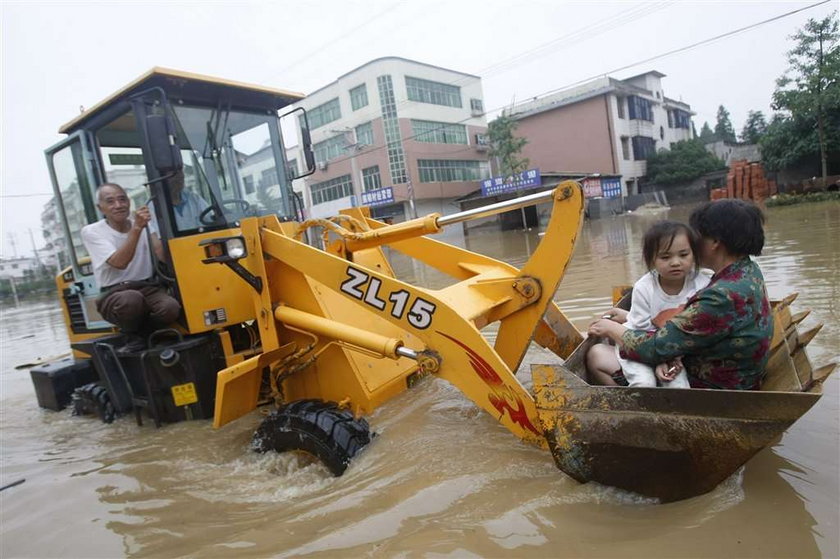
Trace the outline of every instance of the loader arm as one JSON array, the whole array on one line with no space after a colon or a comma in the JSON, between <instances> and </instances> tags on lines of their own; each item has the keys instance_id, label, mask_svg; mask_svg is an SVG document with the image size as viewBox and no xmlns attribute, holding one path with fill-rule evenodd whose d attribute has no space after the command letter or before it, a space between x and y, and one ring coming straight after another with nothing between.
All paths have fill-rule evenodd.
<instances>
[{"instance_id":1,"label":"loader arm","mask_svg":"<svg viewBox=\"0 0 840 559\"><path fill-rule=\"evenodd\" d=\"M462 281L437 291L416 287L392 277L390 269L373 265L369 257L365 266L314 248L266 227L261 229L260 239L263 253L350 300L355 304L379 315L422 341L425 347L410 348L439 356L438 375L456 386L478 405L493 415L511 431L524 440L544 445L545 441L538 422L533 398L515 377L513 365L517 367L550 303L550 324L561 325L550 331L566 329L567 344L573 343L577 334L551 299L570 259L582 216L582 194L577 183L567 182L554 190L552 217L541 246L524 268L540 276L530 276L505 263L427 239L408 239L395 242L390 246L408 251L422 261L443 269ZM478 329L495 320L502 320L502 340L494 350ZM507 326L505 321L517 316L523 317ZM387 234L382 234L382 245L389 241ZM505 348L506 355L499 354L498 347ZM551 337L542 331L544 340Z\"/></svg>"},{"instance_id":2,"label":"loader arm","mask_svg":"<svg viewBox=\"0 0 840 559\"><path fill-rule=\"evenodd\" d=\"M390 243L389 247L461 281L476 276L478 268L490 266L505 270L511 277L534 279L539 286L539 297L529 305L502 318L495 344L496 351L513 372L518 369L532 339L564 359L579 345L583 338L553 301L553 297L571 259L576 239L582 225L583 209L583 197L577 182L567 181L556 187L550 219L543 237L536 250L521 270L495 259L426 237L421 237ZM387 227L383 223L367 218L366 223L372 230ZM362 218L360 209L346 213Z\"/></svg>"}]
</instances>

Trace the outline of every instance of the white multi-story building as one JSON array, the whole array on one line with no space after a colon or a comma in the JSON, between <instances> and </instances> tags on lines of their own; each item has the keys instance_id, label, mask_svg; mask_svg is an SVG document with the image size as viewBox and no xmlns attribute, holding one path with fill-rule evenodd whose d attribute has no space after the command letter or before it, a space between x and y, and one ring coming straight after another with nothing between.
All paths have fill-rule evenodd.
<instances>
[{"instance_id":1,"label":"white multi-story building","mask_svg":"<svg viewBox=\"0 0 840 559\"><path fill-rule=\"evenodd\" d=\"M304 179L306 204L310 217L332 216L342 208L361 205L374 206L374 215L399 220L432 212L452 213L460 209L451 201L479 188L481 180L489 176L482 88L480 77L397 57L386 57L371 61L341 76L334 82L312 93L296 105L306 109L317 165L316 172ZM295 159L305 161L300 152Z\"/></svg>"},{"instance_id":2,"label":"white multi-story building","mask_svg":"<svg viewBox=\"0 0 840 559\"><path fill-rule=\"evenodd\" d=\"M691 108L688 104L666 97L661 82L665 75L657 71L651 71L622 80L606 77L593 80L576 87L516 105L509 113L518 121L517 135L529 139L522 153L529 158L531 167L539 167L542 173L598 174L620 178L622 195L638 193L638 178L646 174L646 158L658 150L670 148L674 143L692 138Z\"/></svg>"}]
</instances>

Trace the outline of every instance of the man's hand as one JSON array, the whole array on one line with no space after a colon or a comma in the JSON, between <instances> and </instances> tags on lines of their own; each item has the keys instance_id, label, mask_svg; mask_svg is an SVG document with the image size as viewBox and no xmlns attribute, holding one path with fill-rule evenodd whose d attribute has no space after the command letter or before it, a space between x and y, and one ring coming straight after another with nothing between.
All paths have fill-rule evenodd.
<instances>
[{"instance_id":1,"label":"man's hand","mask_svg":"<svg viewBox=\"0 0 840 559\"><path fill-rule=\"evenodd\" d=\"M151 214L149 208L146 206L142 206L136 210L134 216L134 220L133 227L138 230L141 230L146 227L151 220Z\"/></svg>"}]
</instances>

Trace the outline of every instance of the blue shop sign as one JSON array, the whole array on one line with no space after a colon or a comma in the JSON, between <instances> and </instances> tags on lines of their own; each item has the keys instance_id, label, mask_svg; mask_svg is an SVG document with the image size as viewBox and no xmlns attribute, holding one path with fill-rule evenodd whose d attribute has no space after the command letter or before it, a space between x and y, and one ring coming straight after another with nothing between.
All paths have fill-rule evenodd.
<instances>
[{"instance_id":1,"label":"blue shop sign","mask_svg":"<svg viewBox=\"0 0 840 559\"><path fill-rule=\"evenodd\" d=\"M393 188L391 187L385 187L379 189L368 191L362 193L362 206L376 206L394 203Z\"/></svg>"},{"instance_id":2,"label":"blue shop sign","mask_svg":"<svg viewBox=\"0 0 840 559\"><path fill-rule=\"evenodd\" d=\"M616 198L621 196L621 187L620 178L601 178L601 186L604 197L609 198Z\"/></svg>"},{"instance_id":3,"label":"blue shop sign","mask_svg":"<svg viewBox=\"0 0 840 559\"><path fill-rule=\"evenodd\" d=\"M507 177L495 177L483 180L481 186L482 196L490 196L525 189L536 188L542 186L541 175L539 169L535 168Z\"/></svg>"}]
</instances>

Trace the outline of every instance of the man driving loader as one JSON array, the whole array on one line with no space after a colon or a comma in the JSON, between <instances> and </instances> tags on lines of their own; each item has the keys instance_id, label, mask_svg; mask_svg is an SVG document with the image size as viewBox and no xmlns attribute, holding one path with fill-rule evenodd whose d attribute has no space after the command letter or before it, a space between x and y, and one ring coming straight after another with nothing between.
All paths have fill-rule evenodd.
<instances>
[{"instance_id":1,"label":"man driving loader","mask_svg":"<svg viewBox=\"0 0 840 559\"><path fill-rule=\"evenodd\" d=\"M83 242L91 258L94 274L103 294L96 301L97 309L106 320L118 326L125 333L126 343L119 351L127 353L145 348L144 334L155 327L164 326L174 321L180 312L180 304L173 298L155 281L149 245L150 241L159 259L163 257L163 248L156 233L148 234L146 229L152 219L149 207L141 206L132 214L130 207L131 201L122 187L114 183L105 183L97 189L97 206L104 216L102 220L84 227L81 232Z\"/></svg>"}]
</instances>

